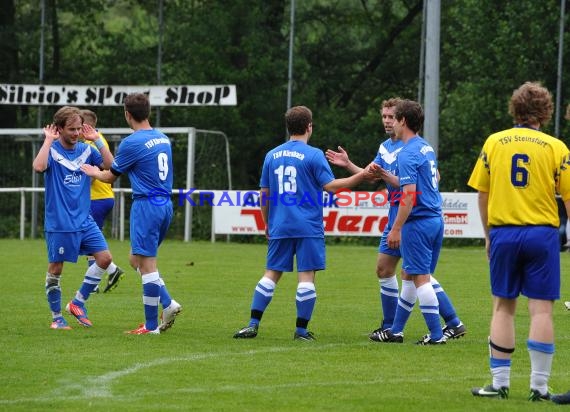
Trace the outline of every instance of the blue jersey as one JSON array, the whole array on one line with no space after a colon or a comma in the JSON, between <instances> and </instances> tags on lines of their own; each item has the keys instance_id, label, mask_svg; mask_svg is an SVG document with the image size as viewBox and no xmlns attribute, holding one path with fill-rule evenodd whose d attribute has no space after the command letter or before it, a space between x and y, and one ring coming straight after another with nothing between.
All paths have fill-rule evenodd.
<instances>
[{"instance_id":1,"label":"blue jersey","mask_svg":"<svg viewBox=\"0 0 570 412\"><path fill-rule=\"evenodd\" d=\"M80 167L84 164L99 166L103 164L103 158L99 152L87 144L79 142L71 149L65 149L57 139L52 145L49 152L47 168L44 173L45 189L45 215L44 228L46 232L75 232L87 227L90 219L90 195L91 179L81 171Z\"/></svg>"},{"instance_id":2,"label":"blue jersey","mask_svg":"<svg viewBox=\"0 0 570 412\"><path fill-rule=\"evenodd\" d=\"M154 129L149 130L139 130L128 136L121 142L112 166L113 171L120 173L127 173L133 190L133 198L145 198L149 196L157 197L159 193L163 193L169 197L172 191L173 177L173 169L171 145L169 137Z\"/></svg>"},{"instance_id":3,"label":"blue jersey","mask_svg":"<svg viewBox=\"0 0 570 412\"><path fill-rule=\"evenodd\" d=\"M416 184L415 206L413 208L409 218L442 216L442 199L438 189L437 168L437 162L434 150L423 138L416 136L405 144L398 156L398 171L400 187L410 184Z\"/></svg>"},{"instance_id":4,"label":"blue jersey","mask_svg":"<svg viewBox=\"0 0 570 412\"><path fill-rule=\"evenodd\" d=\"M400 140L394 140L388 137L379 147L378 152L373 162L375 163L392 174L398 175L398 167L397 156L405 144ZM399 191L399 187L394 187L386 183L386 188L388 192L388 199L390 202L390 207L388 212L389 228L397 216L399 193L395 197L394 194Z\"/></svg>"},{"instance_id":5,"label":"blue jersey","mask_svg":"<svg viewBox=\"0 0 570 412\"><path fill-rule=\"evenodd\" d=\"M269 207L268 225L270 239L311 237L324 237L322 187L334 180L334 176L322 151L303 142L292 140L275 148L267 153L263 166L260 184L260 188L268 188L270 196L267 200Z\"/></svg>"}]
</instances>

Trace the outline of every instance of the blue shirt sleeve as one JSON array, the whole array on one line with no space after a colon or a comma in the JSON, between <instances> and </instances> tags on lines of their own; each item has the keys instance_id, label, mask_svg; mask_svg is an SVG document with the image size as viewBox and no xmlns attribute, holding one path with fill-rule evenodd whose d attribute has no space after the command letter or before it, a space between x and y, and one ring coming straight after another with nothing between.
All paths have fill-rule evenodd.
<instances>
[{"instance_id":1,"label":"blue shirt sleeve","mask_svg":"<svg viewBox=\"0 0 570 412\"><path fill-rule=\"evenodd\" d=\"M417 184L418 174L418 158L417 153L402 150L399 154L398 159L398 172L400 187L411 184Z\"/></svg>"},{"instance_id":2,"label":"blue shirt sleeve","mask_svg":"<svg viewBox=\"0 0 570 412\"><path fill-rule=\"evenodd\" d=\"M335 179L329 164L326 159L324 154L322 151L318 151L315 156L316 156L315 161L316 165L315 170L315 177L321 188Z\"/></svg>"},{"instance_id":3,"label":"blue shirt sleeve","mask_svg":"<svg viewBox=\"0 0 570 412\"><path fill-rule=\"evenodd\" d=\"M112 165L112 169L122 174L127 172L130 170L137 159L136 155L136 151L131 150L134 146L130 144L128 140L124 140L119 146L117 153L115 157Z\"/></svg>"}]
</instances>

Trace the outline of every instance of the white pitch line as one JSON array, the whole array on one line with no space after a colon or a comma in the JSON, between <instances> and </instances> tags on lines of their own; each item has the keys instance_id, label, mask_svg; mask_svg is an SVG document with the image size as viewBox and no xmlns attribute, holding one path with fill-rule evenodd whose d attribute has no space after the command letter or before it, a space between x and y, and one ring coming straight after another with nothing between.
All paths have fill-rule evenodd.
<instances>
[{"instance_id":1,"label":"white pitch line","mask_svg":"<svg viewBox=\"0 0 570 412\"><path fill-rule=\"evenodd\" d=\"M67 382L51 391L51 394L35 397L10 400L0 398L0 405L11 405L29 402L41 403L62 400L81 400L97 398L110 398L126 400L137 397L136 393L131 397L113 395L111 389L112 383L116 380L148 368L174 363L185 362L192 362L212 358L234 356L246 356L267 353L279 353L302 350L321 350L338 347L348 346L363 347L371 345L367 342L356 344L326 344L321 346L289 347L283 347L256 349L238 352L198 353L180 357L159 358L149 362L137 363L121 370L113 371L97 376L86 377L80 383L74 382ZM306 383L293 383L266 385L251 384L235 385L223 385L216 387L209 385L205 387L193 387L160 392L161 394L168 393L179 393L242 392L246 390L259 391L271 391L290 388L305 387ZM353 386L376 385L385 383L385 379L374 379L372 380L351 380L316 382L311 382L311 386ZM445 375L440 378L427 378L419 379L415 376L414 382L441 380L443 382L447 382L449 378ZM411 379L395 377L390 377L390 383L408 383ZM528 375L522 371L518 373L512 373L510 378L522 378ZM557 373L557 378L569 376L570 373ZM67 392L74 392L78 395L61 395Z\"/></svg>"},{"instance_id":2,"label":"white pitch line","mask_svg":"<svg viewBox=\"0 0 570 412\"><path fill-rule=\"evenodd\" d=\"M265 353L273 353L295 351L299 350L299 347L277 347L273 348L254 349L241 352L226 352L189 354L189 356L161 358L152 361L141 363L137 363L121 370L113 371L97 376L85 377L79 383L76 381L64 383L60 386L52 390L51 394L35 397L10 400L4 399L0 399L0 405L16 404L27 402L45 402L61 400L76 400L94 398L109 398L113 397L111 390L112 383L117 379L133 374L145 369L172 363L185 362L192 362L210 358L234 356L246 356ZM321 350L334 347L351 346L366 346L366 342L362 344L327 344L319 346L306 347L301 349ZM80 394L70 396L62 395L67 392L75 392Z\"/></svg>"}]
</instances>

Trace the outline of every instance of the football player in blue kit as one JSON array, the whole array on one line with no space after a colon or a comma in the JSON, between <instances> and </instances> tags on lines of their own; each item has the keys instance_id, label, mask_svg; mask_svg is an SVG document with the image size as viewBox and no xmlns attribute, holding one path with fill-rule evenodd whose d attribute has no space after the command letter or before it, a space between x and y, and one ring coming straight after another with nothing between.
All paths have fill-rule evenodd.
<instances>
[{"instance_id":1,"label":"football player in blue kit","mask_svg":"<svg viewBox=\"0 0 570 412\"><path fill-rule=\"evenodd\" d=\"M312 315L316 300L315 275L317 271L325 269L325 247L323 217L323 190L330 192L355 186L366 178L372 178L364 171L345 179L335 179L322 151L307 144L313 132L312 112L306 106L296 106L289 109L284 116L290 137L289 141L275 148L267 153L263 166L260 184L260 200L262 213L268 238L268 249L265 273L256 285L252 301L249 324L235 333L233 338L253 338L257 336L262 315L271 301L277 284L284 272L293 272L293 260L296 255L298 278L298 283L296 295L296 328L293 336L295 340L312 341L316 338L307 328Z\"/></svg>"},{"instance_id":2,"label":"football player in blue kit","mask_svg":"<svg viewBox=\"0 0 570 412\"><path fill-rule=\"evenodd\" d=\"M439 191L439 183L436 157L433 148L417 134L423 125L424 115L420 104L410 100L400 100L395 107L394 135L405 143L398 155L398 179L401 195L398 211L386 240L389 247L400 250L402 257L402 280L411 281L409 288L402 289L392 326L377 333L374 340L381 342L402 342L404 328L416 301L419 300L420 309L430 332L416 343L423 345L445 344L447 338L439 323L439 306L438 297L431 280L431 274L435 270L442 244L444 226L441 206L442 200ZM371 171L379 171L383 175L378 165L372 164Z\"/></svg>"},{"instance_id":3,"label":"football player in blue kit","mask_svg":"<svg viewBox=\"0 0 570 412\"><path fill-rule=\"evenodd\" d=\"M45 286L46 293L53 320L51 324L52 329L71 329L61 313L61 288L60 283L64 262L76 262L79 255L93 255L96 262L86 270L83 282L72 301L66 305L67 312L74 316L81 325L91 328L92 324L88 317L85 304L91 293L98 285L102 276L112 260L107 244L99 228L90 215L90 191L91 181L81 170L81 165L92 165L96 168L109 168L113 159L112 153L103 145L97 132L90 125L84 124L79 109L75 107L64 106L54 114L53 123L43 129L45 139L33 163L33 170L44 174L45 192L45 213L44 226L48 257L48 267ZM78 141L81 135L94 142L98 150L85 143Z\"/></svg>"},{"instance_id":4,"label":"football player in blue kit","mask_svg":"<svg viewBox=\"0 0 570 412\"><path fill-rule=\"evenodd\" d=\"M159 131L151 127L149 120L150 106L148 96L142 93L133 93L126 96L124 102L126 122L135 131L121 142L110 170L101 170L95 167L83 166L82 170L90 176L111 184L124 172L128 175L133 191L133 201L130 213L130 236L131 246L130 265L140 273L142 279L145 322L135 329L127 332L131 334L159 334L171 327L182 308L180 304L172 299L157 268L157 255L158 249L166 234L173 216L173 207L170 197L172 192L173 176L173 169L171 145L169 138ZM158 316L159 302L163 307L160 324Z\"/></svg>"},{"instance_id":5,"label":"football player in blue kit","mask_svg":"<svg viewBox=\"0 0 570 412\"><path fill-rule=\"evenodd\" d=\"M395 136L393 125L395 120L394 114L396 105L401 99L397 98L390 98L382 102L380 112L385 132L389 137L381 143L373 163L377 164L382 170L382 178L386 184L390 206L388 213L388 222L383 231L378 250L376 273L379 280L380 292L380 299L383 315L380 326L369 334L369 339L376 342L380 342L380 335L383 330L391 328L394 321L399 299L399 288L396 273L396 268L401 256L400 249L390 248L387 243L387 238L397 215L400 194L397 157L404 145L403 141ZM465 335L466 328L457 315L454 307L446 292L432 274L430 280L438 298L440 315L445 321L443 332L446 339L457 339ZM349 160L348 154L340 145L337 151L327 150L326 155L330 163L343 168L353 174L363 170ZM404 299L401 303L409 308L413 306L413 302L409 302L405 299L412 299L415 294L415 287L412 280L406 279L403 273L402 292ZM400 341L398 336L396 341Z\"/></svg>"}]
</instances>

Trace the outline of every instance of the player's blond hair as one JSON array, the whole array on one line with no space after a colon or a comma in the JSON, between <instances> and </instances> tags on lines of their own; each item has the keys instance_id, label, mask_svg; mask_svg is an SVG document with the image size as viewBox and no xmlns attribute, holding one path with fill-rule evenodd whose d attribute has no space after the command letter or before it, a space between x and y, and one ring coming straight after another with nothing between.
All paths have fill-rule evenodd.
<instances>
[{"instance_id":1,"label":"player's blond hair","mask_svg":"<svg viewBox=\"0 0 570 412\"><path fill-rule=\"evenodd\" d=\"M87 109L83 109L82 111L81 109L81 115L85 123L86 123L92 126L92 127L96 127L97 121L97 115L92 111Z\"/></svg>"},{"instance_id":2,"label":"player's blond hair","mask_svg":"<svg viewBox=\"0 0 570 412\"><path fill-rule=\"evenodd\" d=\"M380 107L380 114L382 111L382 109L387 108L391 108L396 106L402 99L398 97L393 97L395 98L390 98L386 100L383 100Z\"/></svg>"},{"instance_id":3,"label":"player's blond hair","mask_svg":"<svg viewBox=\"0 0 570 412\"><path fill-rule=\"evenodd\" d=\"M70 106L64 106L57 110L53 117L53 124L59 128L63 129L69 120L77 116L83 120L80 109L76 107Z\"/></svg>"}]
</instances>

